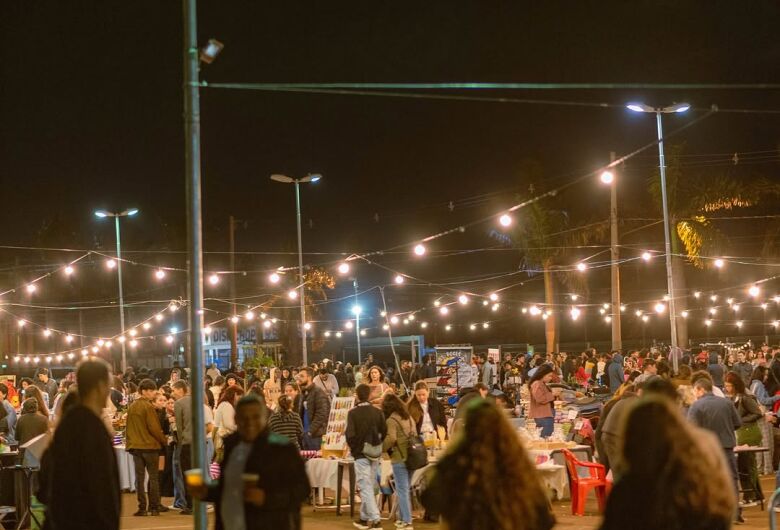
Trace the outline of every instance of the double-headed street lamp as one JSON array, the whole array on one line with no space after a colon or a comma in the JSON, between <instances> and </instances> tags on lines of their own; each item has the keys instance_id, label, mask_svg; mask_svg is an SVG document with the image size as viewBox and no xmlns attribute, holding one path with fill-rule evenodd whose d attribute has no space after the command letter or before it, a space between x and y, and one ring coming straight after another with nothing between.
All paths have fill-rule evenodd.
<instances>
[{"instance_id":1,"label":"double-headed street lamp","mask_svg":"<svg viewBox=\"0 0 780 530\"><path fill-rule=\"evenodd\" d=\"M663 214L666 264L667 276L667 286L669 297L669 313L671 329L671 346L674 350L678 347L676 321L674 283L673 279L671 245L668 201L667 200L666 173L662 118L662 114L682 113L690 109L690 103L679 103L665 107L653 107L640 103L631 103L626 106L630 111L645 113L652 113L656 114L658 144ZM675 351L670 352L673 362L673 369L677 373L678 357Z\"/></svg>"},{"instance_id":2,"label":"double-headed street lamp","mask_svg":"<svg viewBox=\"0 0 780 530\"><path fill-rule=\"evenodd\" d=\"M121 337L125 332L124 307L122 275L121 242L120 233L120 223L119 221L121 217L131 217L135 215L140 211L136 208L131 208L118 213L109 212L105 210L94 211L94 215L99 218L114 218L115 225L116 243L117 266L118 272L118 285L119 297ZM124 341L120 341L121 347L121 365L123 374L127 368L126 348Z\"/></svg>"},{"instance_id":3,"label":"double-headed street lamp","mask_svg":"<svg viewBox=\"0 0 780 530\"><path fill-rule=\"evenodd\" d=\"M299 276L298 299L299 297L301 319L300 330L302 337L302 358L304 366L308 364L307 359L307 341L304 292L303 257L302 248L301 217L300 194L299 187L301 183L314 183L318 181L323 177L319 174L309 174L300 178L293 178L285 175L277 174L273 174L270 178L274 181L289 184L295 184L296 211L298 248Z\"/></svg>"}]
</instances>

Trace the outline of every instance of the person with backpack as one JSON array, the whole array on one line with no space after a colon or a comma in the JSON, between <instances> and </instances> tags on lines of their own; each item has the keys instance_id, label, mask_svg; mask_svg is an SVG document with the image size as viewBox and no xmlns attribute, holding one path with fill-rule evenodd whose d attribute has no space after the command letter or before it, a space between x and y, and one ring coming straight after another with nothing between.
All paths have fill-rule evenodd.
<instances>
[{"instance_id":1,"label":"person with backpack","mask_svg":"<svg viewBox=\"0 0 780 530\"><path fill-rule=\"evenodd\" d=\"M366 384L359 384L356 389L357 404L347 414L346 440L355 461L354 465L357 485L361 498L360 519L353 523L356 528L363 530L381 527L380 513L376 503L376 497L374 493L381 455L383 440L387 433L387 426L384 416L380 410L372 405L370 399L372 389Z\"/></svg>"},{"instance_id":2,"label":"person with backpack","mask_svg":"<svg viewBox=\"0 0 780 530\"><path fill-rule=\"evenodd\" d=\"M382 409L386 419L387 433L383 443L383 450L390 455L398 505L398 517L396 527L400 530L413 530L412 522L410 488L410 477L411 471L407 467L407 459L411 438L416 436L416 426L403 402L394 394L386 394L383 400Z\"/></svg>"}]
</instances>

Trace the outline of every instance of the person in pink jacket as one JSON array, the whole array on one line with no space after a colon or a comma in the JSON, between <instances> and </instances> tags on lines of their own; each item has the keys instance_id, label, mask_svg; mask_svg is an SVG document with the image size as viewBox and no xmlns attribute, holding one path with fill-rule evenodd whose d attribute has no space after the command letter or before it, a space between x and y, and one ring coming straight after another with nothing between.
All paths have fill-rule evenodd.
<instances>
[{"instance_id":1,"label":"person in pink jacket","mask_svg":"<svg viewBox=\"0 0 780 530\"><path fill-rule=\"evenodd\" d=\"M546 439L553 434L554 426L554 404L556 393L547 386L553 376L553 369L549 364L544 364L537 369L533 376L529 381L530 397L530 405L527 417L534 419L536 426L542 428L541 436Z\"/></svg>"}]
</instances>

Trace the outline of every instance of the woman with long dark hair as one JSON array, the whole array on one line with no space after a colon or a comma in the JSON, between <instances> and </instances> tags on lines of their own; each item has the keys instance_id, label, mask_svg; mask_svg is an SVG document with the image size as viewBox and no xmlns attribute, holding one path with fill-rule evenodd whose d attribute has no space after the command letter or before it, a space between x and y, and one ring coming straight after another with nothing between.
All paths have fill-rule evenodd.
<instances>
[{"instance_id":1,"label":"woman with long dark hair","mask_svg":"<svg viewBox=\"0 0 780 530\"><path fill-rule=\"evenodd\" d=\"M675 404L667 398L651 397L638 400L624 423L624 442L619 455L623 472L609 495L601 530L621 530L627 528L635 530L729 530L736 509L734 490L723 452L713 434L693 426L684 418ZM636 510L639 498L642 506L641 513Z\"/></svg>"},{"instance_id":2,"label":"woman with long dark hair","mask_svg":"<svg viewBox=\"0 0 780 530\"><path fill-rule=\"evenodd\" d=\"M734 401L739 416L742 422L741 427L736 431L737 445L762 446L762 434L759 421L763 421L763 414L758 404L756 397L746 391L744 382L740 376L732 371L726 374L724 385L724 389L726 396ZM739 452L737 456L738 473L744 500L747 505L753 505L764 498L760 483L756 464L755 453L749 452Z\"/></svg>"},{"instance_id":3,"label":"woman with long dark hair","mask_svg":"<svg viewBox=\"0 0 780 530\"><path fill-rule=\"evenodd\" d=\"M414 393L407 403L408 411L415 423L417 433L421 435L428 433L438 433L440 426L445 434L447 431L447 419L445 413L444 408L440 402L431 396L427 383L424 381L418 381L414 387Z\"/></svg>"},{"instance_id":4,"label":"woman with long dark hair","mask_svg":"<svg viewBox=\"0 0 780 530\"><path fill-rule=\"evenodd\" d=\"M383 443L383 450L390 455L398 502L398 516L396 524L396 528L400 530L412 529L411 499L410 494L410 473L406 466L409 439L416 435L416 426L403 402L394 394L386 394L382 405L387 427L387 434Z\"/></svg>"},{"instance_id":5,"label":"woman with long dark hair","mask_svg":"<svg viewBox=\"0 0 780 530\"><path fill-rule=\"evenodd\" d=\"M554 409L555 393L547 386L553 377L553 370L551 366L547 364L543 364L538 368L529 381L530 401L528 413L527 417L534 420L537 427L542 429L541 436L548 439L553 433L554 429Z\"/></svg>"},{"instance_id":6,"label":"woman with long dark hair","mask_svg":"<svg viewBox=\"0 0 780 530\"><path fill-rule=\"evenodd\" d=\"M456 439L451 442L445 455L436 465L428 487L423 493L422 501L428 511L440 514L446 529L450 530L549 530L556 522L549 509L548 499L531 459L521 444L519 438L503 412L493 403L477 398L466 406L465 424Z\"/></svg>"},{"instance_id":7,"label":"woman with long dark hair","mask_svg":"<svg viewBox=\"0 0 780 530\"><path fill-rule=\"evenodd\" d=\"M383 399L385 394L392 391L389 385L385 381L385 375L383 370L378 366L372 366L368 373L368 381L367 383L371 390L369 398L370 403L381 410Z\"/></svg>"}]
</instances>

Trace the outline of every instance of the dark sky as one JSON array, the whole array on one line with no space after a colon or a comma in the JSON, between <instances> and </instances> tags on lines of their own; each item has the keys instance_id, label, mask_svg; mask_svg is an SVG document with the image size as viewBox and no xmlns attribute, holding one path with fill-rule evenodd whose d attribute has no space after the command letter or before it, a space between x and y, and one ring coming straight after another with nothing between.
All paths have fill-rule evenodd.
<instances>
[{"instance_id":1,"label":"dark sky","mask_svg":"<svg viewBox=\"0 0 780 530\"><path fill-rule=\"evenodd\" d=\"M311 252L347 253L391 247L492 213L513 202L513 193L524 193L517 177L525 159L537 160L545 172L535 188L547 190L604 164L612 150L623 154L654 139L653 119L613 109L280 93L207 89L202 92L204 225L206 251L226 251L227 218L231 214L246 222L237 237L240 252L295 251L292 189L268 181L269 174L322 172L324 181L303 189L306 249ZM201 43L213 36L226 44L222 55L201 74L209 82L443 82L447 81L780 83L780 9L776 2L676 1L486 2L200 2L199 31ZM124 229L128 250L184 250L184 186L181 81L181 15L179 1L24 2L13 0L0 6L0 183L4 198L0 214L3 245L112 248L112 233L90 216L94 208L140 207L142 214ZM640 100L656 105L688 100L696 107L780 109L778 91L735 90L483 92L477 95L612 103ZM776 149L780 138L780 115L722 113L704 121L680 135L690 153L748 152ZM512 270L519 260L516 254L504 259L491 255L417 266L385 256L387 265L439 281L450 276ZM606 217L607 194L589 183L553 199L556 208L571 210L575 225L588 217ZM657 215L644 191L654 163L652 150L628 163L637 178L620 192L638 218ZM493 245L484 228L441 241L442 250ZM249 271L293 263L293 257L242 255L238 264ZM147 263L181 263L181 255L132 255ZM668 119L669 131L702 115L694 112ZM225 268L224 255L208 255L207 268ZM309 263L333 261L338 255L308 256ZM367 282L386 282L386 274L370 271ZM0 251L1 262L8 264L20 254ZM762 169L778 179L776 160ZM647 237L659 244L661 232Z\"/></svg>"}]
</instances>

